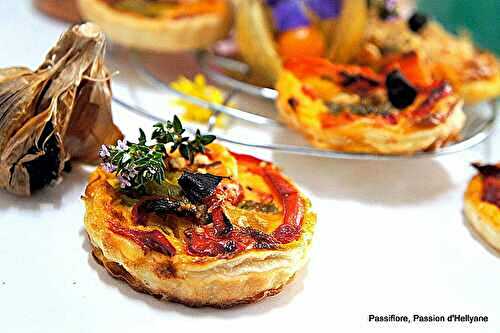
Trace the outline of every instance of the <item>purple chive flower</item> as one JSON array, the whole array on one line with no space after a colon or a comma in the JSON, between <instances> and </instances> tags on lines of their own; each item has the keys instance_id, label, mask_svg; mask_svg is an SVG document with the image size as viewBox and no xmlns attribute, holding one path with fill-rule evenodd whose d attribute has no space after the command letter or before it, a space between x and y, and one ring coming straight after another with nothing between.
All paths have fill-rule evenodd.
<instances>
[{"instance_id":1,"label":"purple chive flower","mask_svg":"<svg viewBox=\"0 0 500 333\"><path fill-rule=\"evenodd\" d=\"M342 0L305 0L306 5L317 15L322 19L330 19L335 18L340 15L342 4Z\"/></svg>"},{"instance_id":2,"label":"purple chive flower","mask_svg":"<svg viewBox=\"0 0 500 333\"><path fill-rule=\"evenodd\" d=\"M118 177L117 177L120 183L120 187L123 189L131 186L131 182L125 177L127 176L122 175L118 175Z\"/></svg>"},{"instance_id":3,"label":"purple chive flower","mask_svg":"<svg viewBox=\"0 0 500 333\"><path fill-rule=\"evenodd\" d=\"M101 158L110 157L110 153L106 145L102 145L100 151L99 150L99 155Z\"/></svg>"},{"instance_id":4,"label":"purple chive flower","mask_svg":"<svg viewBox=\"0 0 500 333\"><path fill-rule=\"evenodd\" d=\"M385 0L385 5L387 8L394 9L397 7L398 1L399 0Z\"/></svg>"},{"instance_id":5,"label":"purple chive flower","mask_svg":"<svg viewBox=\"0 0 500 333\"><path fill-rule=\"evenodd\" d=\"M115 171L116 171L117 167L111 163L109 162L105 162L107 163L103 163L103 167L106 172L111 173Z\"/></svg>"},{"instance_id":6,"label":"purple chive flower","mask_svg":"<svg viewBox=\"0 0 500 333\"><path fill-rule=\"evenodd\" d=\"M399 16L398 11L398 1L396 0L384 0L382 6L379 10L379 17L384 20L391 20L396 18Z\"/></svg>"},{"instance_id":7,"label":"purple chive flower","mask_svg":"<svg viewBox=\"0 0 500 333\"><path fill-rule=\"evenodd\" d=\"M139 173L136 169L132 168L127 168L128 177L131 178L135 178Z\"/></svg>"},{"instance_id":8,"label":"purple chive flower","mask_svg":"<svg viewBox=\"0 0 500 333\"><path fill-rule=\"evenodd\" d=\"M128 144L127 146L126 141L119 140L118 139L117 144L118 149L122 150L126 150L128 148Z\"/></svg>"},{"instance_id":9,"label":"purple chive flower","mask_svg":"<svg viewBox=\"0 0 500 333\"><path fill-rule=\"evenodd\" d=\"M268 0L266 1L268 6L274 7L278 2L283 1L281 0Z\"/></svg>"},{"instance_id":10,"label":"purple chive flower","mask_svg":"<svg viewBox=\"0 0 500 333\"><path fill-rule=\"evenodd\" d=\"M309 19L304 11L303 5L300 0L282 0L280 1L270 1L268 2L272 8L272 12L275 25L278 31L283 32L310 25Z\"/></svg>"}]
</instances>

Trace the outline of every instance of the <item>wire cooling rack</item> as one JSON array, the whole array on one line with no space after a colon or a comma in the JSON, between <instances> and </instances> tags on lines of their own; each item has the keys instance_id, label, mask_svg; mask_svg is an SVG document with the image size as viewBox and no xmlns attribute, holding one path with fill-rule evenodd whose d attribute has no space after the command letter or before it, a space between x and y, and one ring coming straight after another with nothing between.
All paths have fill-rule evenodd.
<instances>
[{"instance_id":1,"label":"wire cooling rack","mask_svg":"<svg viewBox=\"0 0 500 333\"><path fill-rule=\"evenodd\" d=\"M259 87L230 76L226 72L237 72L244 76L248 71L248 66L240 61L215 55L206 51L202 51L195 54L191 60L193 67L199 72L203 72L212 82L226 88L226 97L223 105L211 103L175 90L169 84L171 79L166 78L157 72L165 72L165 66L176 66L186 60L174 60L165 58L157 66L148 66L150 56L134 52L127 53L125 57L122 56L117 69L131 71L152 88L158 92L163 92L210 110L213 112L204 131L216 133L219 141L254 148L265 149L284 153L323 157L335 159L380 160L431 158L460 152L470 148L484 141L493 132L500 105L497 100L488 101L477 105L464 107L467 118L466 123L460 134L460 140L434 151L422 152L411 155L389 155L350 153L320 149L309 146L305 140L297 138L298 134L291 132L277 119L270 102L276 98L277 94L276 90L265 87ZM221 114L225 114L240 126L249 126L268 133L274 131L281 134L271 135L272 139L259 142L260 135L251 135L252 139L235 135L235 131L223 131L214 129L216 117ZM165 113L145 107L140 103L133 103L124 99L116 92L112 100L126 109L139 115L155 121L167 121ZM258 101L267 101L269 112L262 114L256 110L244 110L227 105L236 97L246 95L247 101L245 105L254 105ZM277 137L286 142L277 142Z\"/></svg>"}]
</instances>

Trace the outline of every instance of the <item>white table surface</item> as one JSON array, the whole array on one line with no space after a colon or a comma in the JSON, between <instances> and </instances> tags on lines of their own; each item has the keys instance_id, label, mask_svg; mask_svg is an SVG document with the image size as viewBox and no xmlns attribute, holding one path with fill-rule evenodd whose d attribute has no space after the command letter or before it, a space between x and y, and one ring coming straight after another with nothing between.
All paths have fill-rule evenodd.
<instances>
[{"instance_id":1,"label":"white table surface","mask_svg":"<svg viewBox=\"0 0 500 333\"><path fill-rule=\"evenodd\" d=\"M500 332L500 257L475 237L465 223L462 211L462 194L473 172L468 163L475 160L494 161L500 159L498 130L496 135L475 149L440 159L384 162L342 161L254 152L263 157L271 158L283 168L311 198L319 217L309 264L281 294L256 304L223 311L211 309L191 309L181 305L161 302L132 290L125 284L110 277L89 255L89 246L83 227L83 205L80 199L90 167L76 166L59 186L45 190L31 198L20 198L0 192L0 332L192 332L258 332L311 330L315 332L385 332L392 327L398 327L391 331L460 332ZM67 26L36 13L28 0L0 0L0 66L26 65L36 67ZM477 314L489 316L489 324L413 324L399 325L368 323L368 314ZM138 126L148 127L150 123L114 106L115 119L125 133L135 139Z\"/></svg>"}]
</instances>

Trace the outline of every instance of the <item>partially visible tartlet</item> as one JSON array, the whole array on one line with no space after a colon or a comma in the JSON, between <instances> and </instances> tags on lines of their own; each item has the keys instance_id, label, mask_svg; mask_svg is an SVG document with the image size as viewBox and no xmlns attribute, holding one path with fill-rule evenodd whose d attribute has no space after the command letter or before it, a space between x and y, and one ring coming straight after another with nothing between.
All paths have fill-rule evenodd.
<instances>
[{"instance_id":1,"label":"partially visible tartlet","mask_svg":"<svg viewBox=\"0 0 500 333\"><path fill-rule=\"evenodd\" d=\"M473 177L468 186L464 198L464 212L469 222L477 233L491 246L500 252L500 163L493 165L472 164L480 173Z\"/></svg>"},{"instance_id":2,"label":"partially visible tartlet","mask_svg":"<svg viewBox=\"0 0 500 333\"><path fill-rule=\"evenodd\" d=\"M226 0L156 0L152 1L142 0L78 0L81 14L84 18L99 24L108 36L115 42L128 47L155 52L175 52L208 47L216 41L226 36L231 26L232 14L231 4Z\"/></svg>"},{"instance_id":3,"label":"partially visible tartlet","mask_svg":"<svg viewBox=\"0 0 500 333\"><path fill-rule=\"evenodd\" d=\"M367 67L334 64L325 59L304 57L289 59L284 65L276 86L279 93L277 105L281 118L293 128L300 132L316 147L345 152L395 155L396 154L413 154L417 152L437 149L451 141L456 140L465 122L465 115L462 109L462 101L454 92L452 87L444 81L433 81L426 76L425 68L419 67L417 54L411 54L405 61L396 62L384 72L376 72Z\"/></svg>"},{"instance_id":4,"label":"partially visible tartlet","mask_svg":"<svg viewBox=\"0 0 500 333\"><path fill-rule=\"evenodd\" d=\"M154 162L147 162L155 171L139 167L143 160L132 153L134 145L121 143L102 150L101 154L106 162L91 175L84 198L86 208L85 225L91 244L94 257L111 275L124 280L135 289L169 301L179 302L192 307L208 306L224 308L239 304L254 302L279 292L306 263L316 218L312 212L309 200L272 164L247 155L232 153L219 144L209 144L193 156L184 149L166 155L164 169L154 169ZM143 183L140 177L157 174L161 170L165 173L163 181ZM123 148L138 165L125 164L129 157L123 158Z\"/></svg>"},{"instance_id":5,"label":"partially visible tartlet","mask_svg":"<svg viewBox=\"0 0 500 333\"><path fill-rule=\"evenodd\" d=\"M375 68L380 68L408 53L417 52L422 59L424 65L430 69L435 80L447 80L468 105L500 96L500 63L493 53L477 48L472 40L466 35L456 36L448 32L437 22L428 18L423 14L416 12L408 20L400 17L381 18L376 15L371 15L359 53L353 62Z\"/></svg>"}]
</instances>

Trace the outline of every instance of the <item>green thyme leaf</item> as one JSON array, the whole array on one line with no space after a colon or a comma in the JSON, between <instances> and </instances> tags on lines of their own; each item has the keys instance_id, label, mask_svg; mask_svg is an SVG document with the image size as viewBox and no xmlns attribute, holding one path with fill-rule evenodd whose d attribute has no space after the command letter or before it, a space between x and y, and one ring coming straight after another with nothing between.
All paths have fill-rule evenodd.
<instances>
[{"instance_id":1,"label":"green thyme leaf","mask_svg":"<svg viewBox=\"0 0 500 333\"><path fill-rule=\"evenodd\" d=\"M178 149L182 157L192 163L196 154L205 152L205 146L213 142L216 137L212 135L202 135L198 129L192 141L189 136L182 136L185 131L179 118L175 115L172 121L168 121L165 123L158 123L154 125L151 140L156 142L152 144L148 145L145 132L141 129L139 129L138 143L118 141L116 145L103 146L99 154L102 160L104 168L109 172L113 172L117 175L121 188L127 191L142 193L147 193L150 184L154 183L158 185L164 183L166 166L165 161L166 157Z\"/></svg>"}]
</instances>

